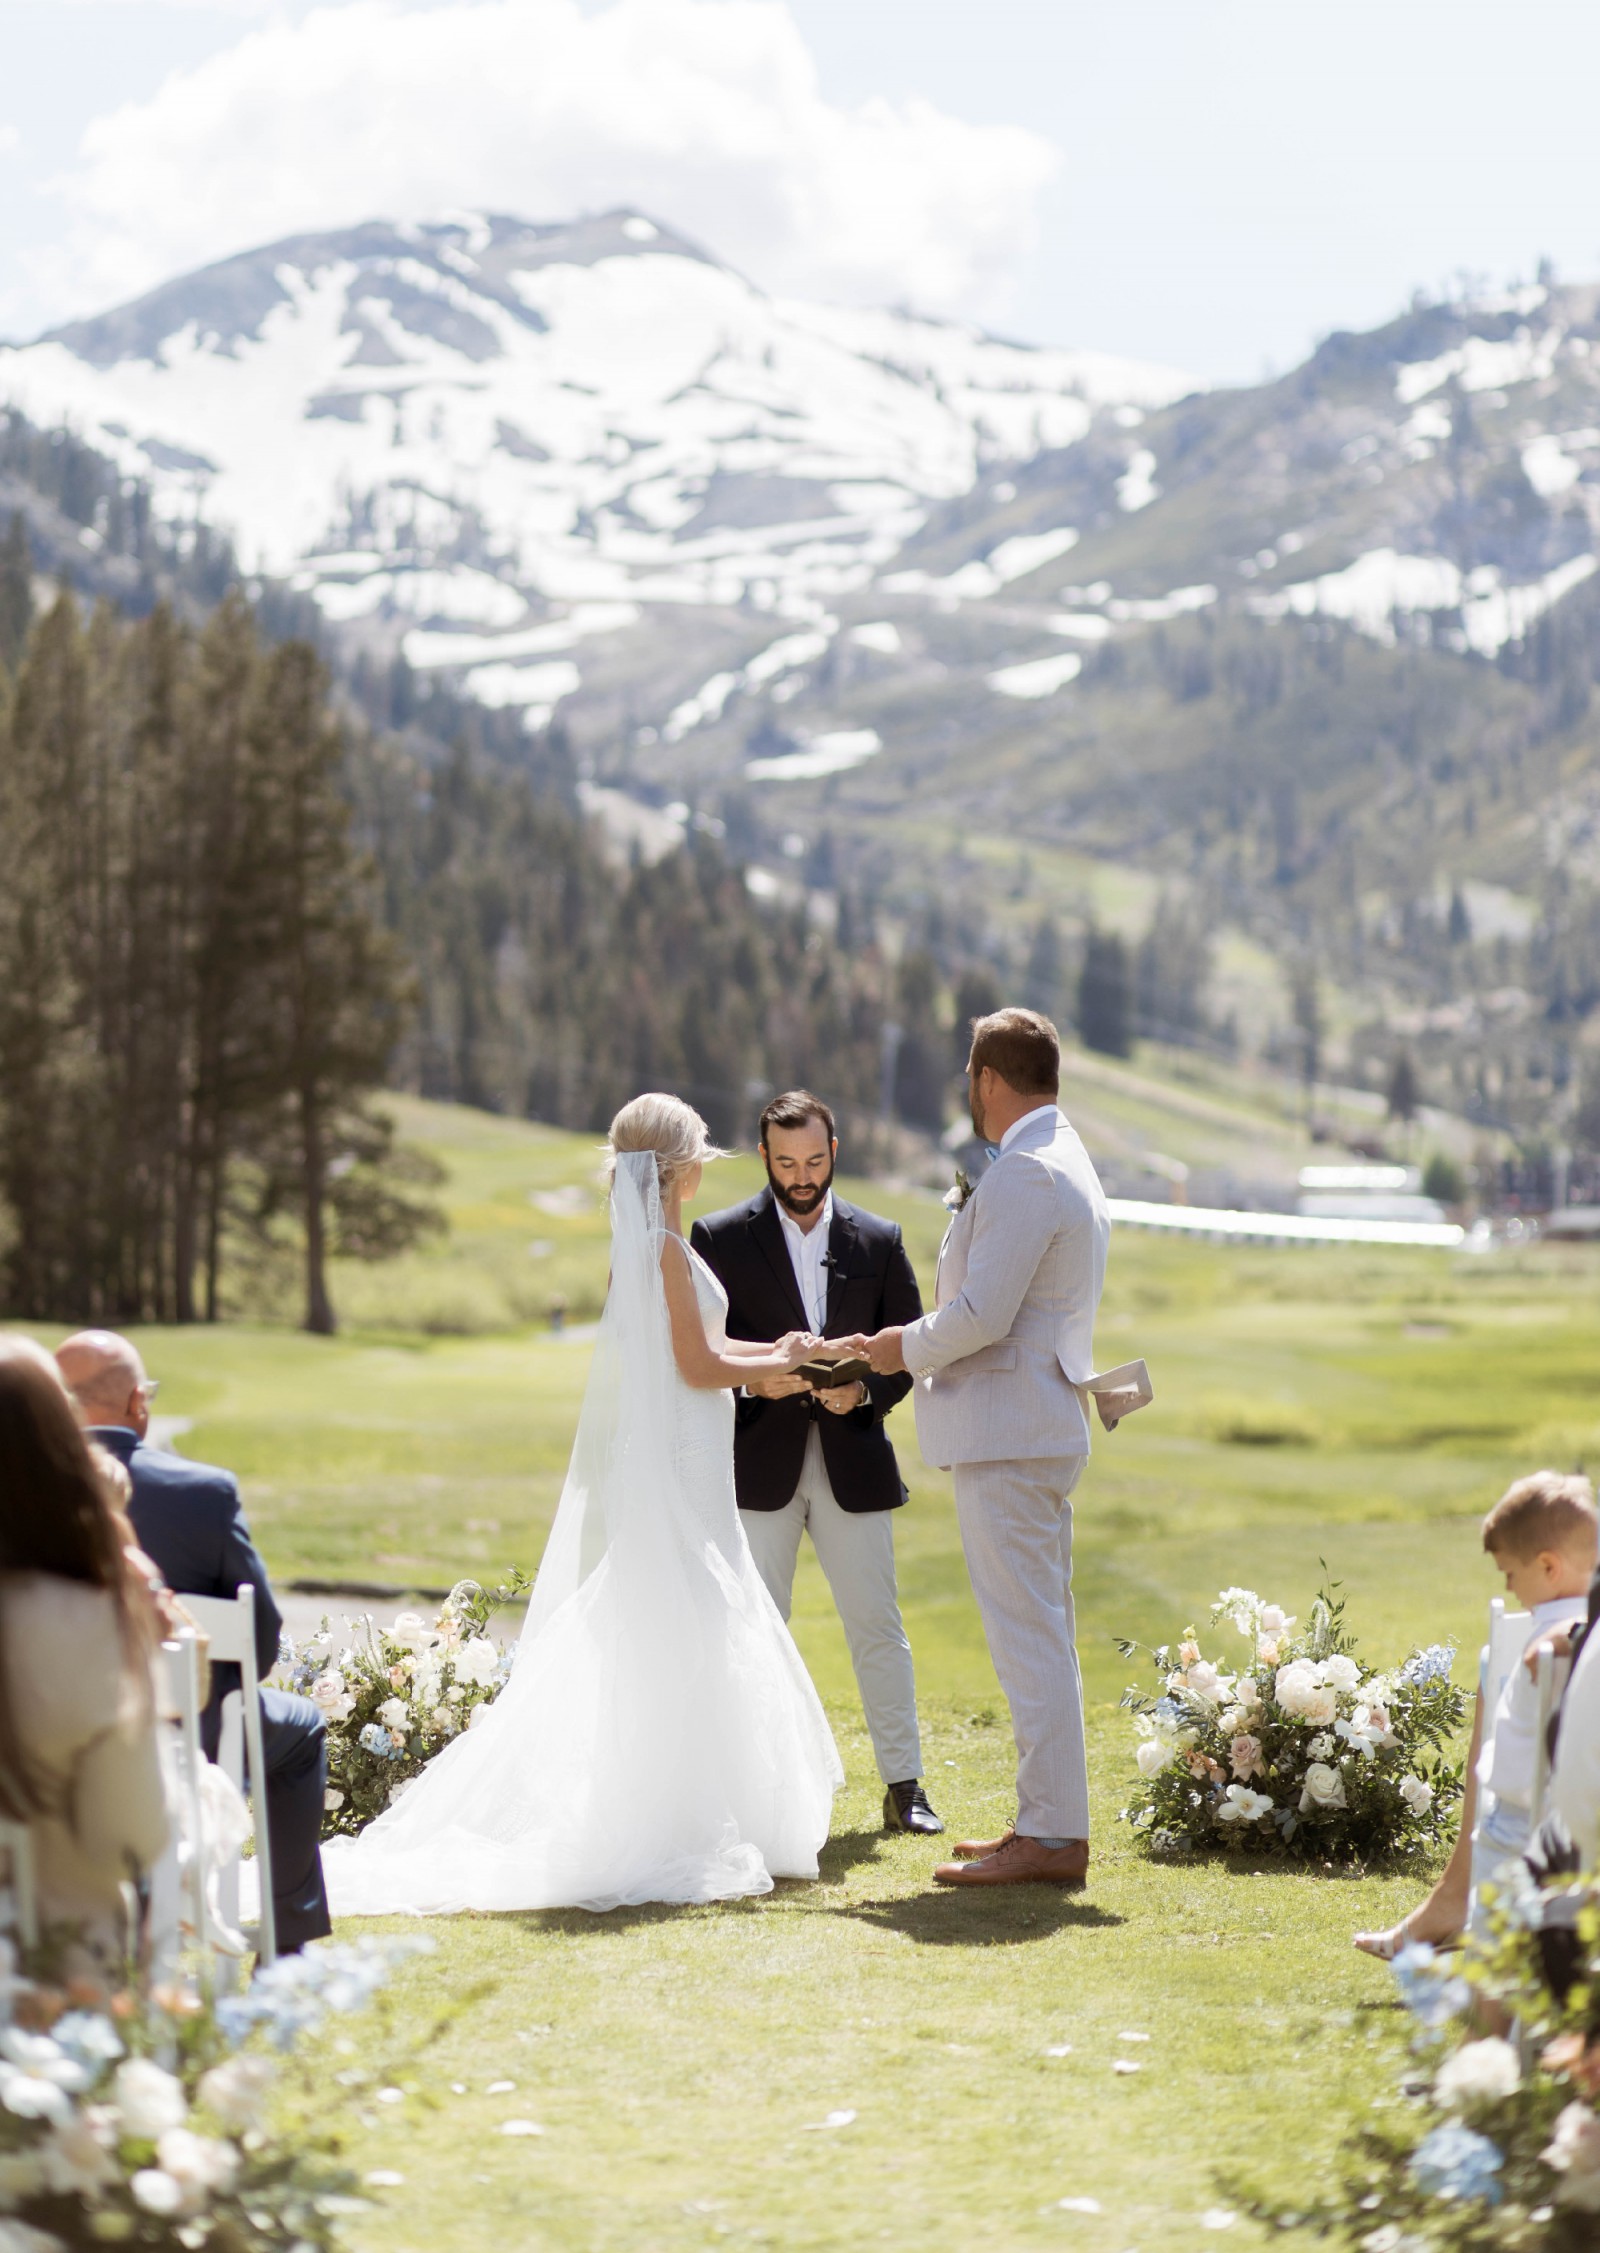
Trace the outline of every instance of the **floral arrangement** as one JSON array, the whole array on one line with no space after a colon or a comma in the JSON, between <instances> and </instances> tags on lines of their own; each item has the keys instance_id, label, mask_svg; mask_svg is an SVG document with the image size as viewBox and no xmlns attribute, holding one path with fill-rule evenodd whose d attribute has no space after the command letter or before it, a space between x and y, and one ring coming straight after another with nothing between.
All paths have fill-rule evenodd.
<instances>
[{"instance_id":1,"label":"floral arrangement","mask_svg":"<svg viewBox=\"0 0 1600 2253\"><path fill-rule=\"evenodd\" d=\"M456 1583L432 1624L416 1613L401 1613L387 1630L377 1627L370 1614L343 1622L349 1639L338 1645L325 1616L317 1634L298 1646L285 1635L276 1677L284 1686L315 1701L326 1717L330 1763L322 1835L356 1834L404 1792L447 1741L480 1721L509 1674L516 1645L501 1651L487 1631L492 1616L503 1604L524 1599L533 1583L515 1567L505 1582L488 1592L470 1579Z\"/></svg>"},{"instance_id":2,"label":"floral arrangement","mask_svg":"<svg viewBox=\"0 0 1600 2253\"><path fill-rule=\"evenodd\" d=\"M1491 1909L1489 1933L1448 1958L1421 1943L1402 1951L1392 1968L1417 2028L1414 2061L1400 2093L1340 2157L1338 2191L1291 2215L1243 2198L1256 2217L1376 2253L1591 2253L1600 2239L1600 1921L1592 1880L1541 1894L1519 1864ZM1545 1983L1537 1928L1553 1904L1572 1932L1577 1976L1560 2001Z\"/></svg>"},{"instance_id":3,"label":"floral arrangement","mask_svg":"<svg viewBox=\"0 0 1600 2253\"><path fill-rule=\"evenodd\" d=\"M211 2005L186 1986L163 1987L147 1997L109 1990L91 1978L23 1973L12 1943L0 1937L0 2246L8 2253L67 2253L98 2245L134 2245L145 2252L320 2253L338 2243L339 2217L368 2209L327 2121L325 2098L304 2101L291 2130L272 2124L294 2108L277 2058L244 2043L261 2028L279 2052L289 2051L330 2013L360 2010L370 2002L397 1957L432 1946L426 1939L315 1947L259 1973L247 1992Z\"/></svg>"},{"instance_id":4,"label":"floral arrangement","mask_svg":"<svg viewBox=\"0 0 1600 2253\"><path fill-rule=\"evenodd\" d=\"M1130 1688L1121 1702L1137 1714L1139 1789L1122 1814L1152 1851L1168 1854L1201 1850L1345 1862L1419 1857L1441 1841L1461 1789L1461 1767L1448 1764L1447 1749L1465 1717L1465 1698L1450 1682L1453 1648L1433 1645L1391 1671L1368 1670L1344 1630L1342 1601L1325 1591L1317 1596L1302 1633L1295 1618L1245 1588L1229 1588L1211 1609L1212 1624L1229 1624L1246 1646L1241 1664L1205 1656L1192 1627L1177 1644L1149 1651L1161 1686L1153 1697ZM1134 1658L1145 1646L1120 1640L1122 1655Z\"/></svg>"}]
</instances>

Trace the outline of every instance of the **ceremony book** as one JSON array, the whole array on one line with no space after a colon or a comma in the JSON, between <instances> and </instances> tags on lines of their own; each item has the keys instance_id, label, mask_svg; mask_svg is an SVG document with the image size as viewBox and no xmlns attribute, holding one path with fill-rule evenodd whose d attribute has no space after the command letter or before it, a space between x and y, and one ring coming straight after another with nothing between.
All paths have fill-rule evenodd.
<instances>
[{"instance_id":1,"label":"ceremony book","mask_svg":"<svg viewBox=\"0 0 1600 2253\"><path fill-rule=\"evenodd\" d=\"M867 1381L872 1373L869 1363L859 1357L841 1360L813 1359L801 1365L794 1373L820 1389L834 1389Z\"/></svg>"}]
</instances>

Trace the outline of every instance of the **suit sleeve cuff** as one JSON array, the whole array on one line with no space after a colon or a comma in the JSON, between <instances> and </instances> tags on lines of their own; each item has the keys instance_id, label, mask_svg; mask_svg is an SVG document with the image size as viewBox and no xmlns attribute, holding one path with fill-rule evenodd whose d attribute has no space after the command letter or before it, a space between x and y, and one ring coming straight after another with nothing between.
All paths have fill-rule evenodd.
<instances>
[{"instance_id":1,"label":"suit sleeve cuff","mask_svg":"<svg viewBox=\"0 0 1600 2253\"><path fill-rule=\"evenodd\" d=\"M925 1316L904 1327L902 1334L902 1356L908 1373L917 1378L931 1375L936 1365L934 1359L928 1355L926 1335L930 1318Z\"/></svg>"}]
</instances>

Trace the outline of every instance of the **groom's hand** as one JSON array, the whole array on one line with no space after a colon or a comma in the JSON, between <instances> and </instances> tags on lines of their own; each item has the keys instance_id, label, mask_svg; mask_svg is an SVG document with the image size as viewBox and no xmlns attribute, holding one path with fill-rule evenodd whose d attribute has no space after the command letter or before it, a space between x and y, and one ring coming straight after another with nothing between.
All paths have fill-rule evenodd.
<instances>
[{"instance_id":1,"label":"groom's hand","mask_svg":"<svg viewBox=\"0 0 1600 2253\"><path fill-rule=\"evenodd\" d=\"M903 1326L892 1326L870 1336L858 1335L847 1342L849 1355L865 1358L876 1375L885 1376L904 1373L906 1368L902 1347Z\"/></svg>"}]
</instances>

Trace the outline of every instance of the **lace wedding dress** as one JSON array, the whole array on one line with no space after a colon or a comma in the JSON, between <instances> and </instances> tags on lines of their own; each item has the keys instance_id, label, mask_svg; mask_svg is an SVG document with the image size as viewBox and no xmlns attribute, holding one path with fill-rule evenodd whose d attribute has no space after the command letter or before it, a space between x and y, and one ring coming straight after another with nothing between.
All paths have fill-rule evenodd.
<instances>
[{"instance_id":1,"label":"lace wedding dress","mask_svg":"<svg viewBox=\"0 0 1600 2253\"><path fill-rule=\"evenodd\" d=\"M688 1258L710 1342L725 1344L726 1294L697 1254L663 1229L653 1156L622 1155L613 1192L613 1273L568 1475L508 1684L478 1724L439 1754L408 1792L358 1837L323 1849L330 1899L335 1914L431 1913L702 1901L768 1892L775 1877L814 1877L842 1770L816 1691L754 1565L735 1505L732 1394L688 1388L673 1359L660 1258Z\"/></svg>"}]
</instances>

